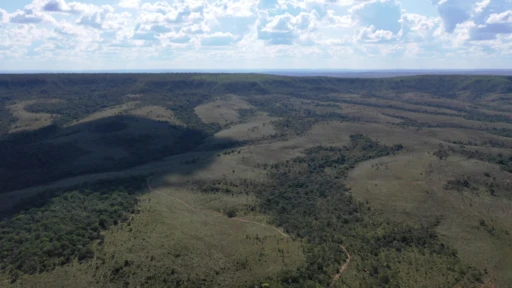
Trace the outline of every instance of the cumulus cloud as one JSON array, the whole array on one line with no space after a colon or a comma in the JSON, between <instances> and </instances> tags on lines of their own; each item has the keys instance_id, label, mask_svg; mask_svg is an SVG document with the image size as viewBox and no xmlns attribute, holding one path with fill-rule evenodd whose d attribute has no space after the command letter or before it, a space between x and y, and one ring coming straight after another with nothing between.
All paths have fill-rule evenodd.
<instances>
[{"instance_id":1,"label":"cumulus cloud","mask_svg":"<svg viewBox=\"0 0 512 288\"><path fill-rule=\"evenodd\" d=\"M118 30L124 27L128 21L131 17L131 14L125 12L121 13L114 13L114 8L109 5L103 5L101 9L94 12L90 14L86 14L80 17L76 22L77 24L90 27L101 30Z\"/></svg>"},{"instance_id":2,"label":"cumulus cloud","mask_svg":"<svg viewBox=\"0 0 512 288\"><path fill-rule=\"evenodd\" d=\"M98 29L103 29L108 16L114 12L114 8L108 5L104 5L102 9L91 14L82 16L80 19L78 19L76 23L81 25L88 26Z\"/></svg>"},{"instance_id":3,"label":"cumulus cloud","mask_svg":"<svg viewBox=\"0 0 512 288\"><path fill-rule=\"evenodd\" d=\"M163 37L162 35L164 34L168 34L169 36L167 37L172 37L172 35L176 33L174 33L172 28L168 26L164 25L157 24L151 25L141 25L140 23L135 27L133 35L132 34L131 39L144 40L151 41L159 39Z\"/></svg>"},{"instance_id":4,"label":"cumulus cloud","mask_svg":"<svg viewBox=\"0 0 512 288\"><path fill-rule=\"evenodd\" d=\"M512 10L509 10L502 13L498 13L492 14L490 15L486 22L488 24L507 23L512 23Z\"/></svg>"},{"instance_id":5,"label":"cumulus cloud","mask_svg":"<svg viewBox=\"0 0 512 288\"><path fill-rule=\"evenodd\" d=\"M8 15L6 11L0 8L0 23L8 21L7 20Z\"/></svg>"},{"instance_id":6,"label":"cumulus cloud","mask_svg":"<svg viewBox=\"0 0 512 288\"><path fill-rule=\"evenodd\" d=\"M10 22L13 23L23 24L36 23L40 23L44 21L44 20L51 19L51 17L50 17L38 12L31 9L26 9L22 10L19 10L14 13L10 15Z\"/></svg>"},{"instance_id":7,"label":"cumulus cloud","mask_svg":"<svg viewBox=\"0 0 512 288\"><path fill-rule=\"evenodd\" d=\"M240 18L251 17L255 16L256 8L258 2L253 0L241 0L237 1L229 0L217 0L209 3L205 8L206 9L205 13L208 14L208 18L218 18L227 17Z\"/></svg>"},{"instance_id":8,"label":"cumulus cloud","mask_svg":"<svg viewBox=\"0 0 512 288\"><path fill-rule=\"evenodd\" d=\"M26 6L26 8L32 9L37 11L52 12L67 13L78 14L86 12L91 12L94 10L98 9L97 6L78 2L72 2L68 3L64 0L34 0L32 4Z\"/></svg>"},{"instance_id":9,"label":"cumulus cloud","mask_svg":"<svg viewBox=\"0 0 512 288\"><path fill-rule=\"evenodd\" d=\"M444 25L444 30L448 33L454 33L459 25L460 29L457 30L461 33L466 33L470 36L468 40L488 40L495 39L500 34L505 34L512 33L511 18L512 1L506 0L484 0L480 1L472 0L432 0L432 3L436 6Z\"/></svg>"},{"instance_id":10,"label":"cumulus cloud","mask_svg":"<svg viewBox=\"0 0 512 288\"><path fill-rule=\"evenodd\" d=\"M75 9L76 3L72 3L75 4L75 5L69 5L63 0L51 0L46 2L39 1L36 3L40 3L42 7L42 10L50 12L65 12L76 13L80 10L76 9Z\"/></svg>"},{"instance_id":11,"label":"cumulus cloud","mask_svg":"<svg viewBox=\"0 0 512 288\"><path fill-rule=\"evenodd\" d=\"M140 0L120 0L118 4L119 7L124 8L131 9L135 9L139 8L140 2Z\"/></svg>"},{"instance_id":12,"label":"cumulus cloud","mask_svg":"<svg viewBox=\"0 0 512 288\"><path fill-rule=\"evenodd\" d=\"M161 35L159 38L161 41L166 42L182 44L190 42L192 39L190 36L184 33L180 32L176 33L177 32L169 32L171 33L166 33Z\"/></svg>"},{"instance_id":13,"label":"cumulus cloud","mask_svg":"<svg viewBox=\"0 0 512 288\"><path fill-rule=\"evenodd\" d=\"M196 23L202 20L203 16L203 4L196 2L176 2L172 5L166 2L158 2L154 3L145 3L141 5L139 15L137 21L143 24L178 24L190 22Z\"/></svg>"},{"instance_id":14,"label":"cumulus cloud","mask_svg":"<svg viewBox=\"0 0 512 288\"><path fill-rule=\"evenodd\" d=\"M164 0L113 0L102 2L112 4L100 6L101 1L92 2L79 0L32 0L30 4L13 11L0 10L0 46L11 51L30 51L32 58L38 55L47 59L74 59L121 55L130 59L151 56L160 59L172 54L174 58L208 56L220 58L238 56L257 61L273 57L293 59L295 57L343 59L331 53L349 53L353 56L384 55L391 57L424 57L421 55L441 55L447 51L451 53L501 55L512 54L512 0L430 0L439 13L434 16L413 14L403 9L400 4L401 0Z\"/></svg>"},{"instance_id":15,"label":"cumulus cloud","mask_svg":"<svg viewBox=\"0 0 512 288\"><path fill-rule=\"evenodd\" d=\"M345 28L350 27L353 25L352 18L350 15L346 15L340 16L335 14L335 11L331 10L328 10L325 17L324 18L326 24L333 27L338 27Z\"/></svg>"},{"instance_id":16,"label":"cumulus cloud","mask_svg":"<svg viewBox=\"0 0 512 288\"><path fill-rule=\"evenodd\" d=\"M512 33L512 1L502 0L488 0L478 3L474 13L470 20L477 25L470 30L471 40L489 40L496 39L499 35L503 35Z\"/></svg>"},{"instance_id":17,"label":"cumulus cloud","mask_svg":"<svg viewBox=\"0 0 512 288\"><path fill-rule=\"evenodd\" d=\"M402 35L407 41L412 42L417 42L432 41L435 30L439 28L440 22L439 18L435 17L427 17L422 15L416 14L412 14L404 13L399 21L402 25Z\"/></svg>"},{"instance_id":18,"label":"cumulus cloud","mask_svg":"<svg viewBox=\"0 0 512 288\"><path fill-rule=\"evenodd\" d=\"M254 30L255 23L258 18L257 13L257 9L258 2L251 0L241 0L239 1L216 1L204 6L202 24L208 27L208 30L212 33L230 33L235 36L241 38Z\"/></svg>"},{"instance_id":19,"label":"cumulus cloud","mask_svg":"<svg viewBox=\"0 0 512 288\"><path fill-rule=\"evenodd\" d=\"M201 44L207 46L226 46L231 44L234 43L235 39L234 35L230 33L222 33L218 32L210 35L206 35L201 38Z\"/></svg>"},{"instance_id":20,"label":"cumulus cloud","mask_svg":"<svg viewBox=\"0 0 512 288\"><path fill-rule=\"evenodd\" d=\"M39 27L35 24L27 24L25 25L15 25L6 30L2 33L0 33L0 43L6 46L14 48L28 47L31 46L34 41L40 41L46 39L53 35L48 29Z\"/></svg>"},{"instance_id":21,"label":"cumulus cloud","mask_svg":"<svg viewBox=\"0 0 512 288\"><path fill-rule=\"evenodd\" d=\"M180 32L188 34L202 34L210 32L210 28L202 23L199 24L189 25L188 25L180 29Z\"/></svg>"},{"instance_id":22,"label":"cumulus cloud","mask_svg":"<svg viewBox=\"0 0 512 288\"><path fill-rule=\"evenodd\" d=\"M270 18L267 12L260 12L259 18L258 29L258 39L268 41L269 44L279 44L290 45L293 43L293 39L297 37L293 30L292 23L293 16L289 14L281 15Z\"/></svg>"},{"instance_id":23,"label":"cumulus cloud","mask_svg":"<svg viewBox=\"0 0 512 288\"><path fill-rule=\"evenodd\" d=\"M318 27L318 13L314 10L309 13L301 12L296 17L288 13L271 17L269 16L268 12L260 11L257 26L258 39L266 41L268 44L277 45L290 45L294 43L294 40L298 39L304 35L313 31Z\"/></svg>"},{"instance_id":24,"label":"cumulus cloud","mask_svg":"<svg viewBox=\"0 0 512 288\"><path fill-rule=\"evenodd\" d=\"M375 26L369 26L371 27L361 29L357 37L358 42L359 41L371 43L388 43L396 37L391 31L387 30L383 30L381 29L377 30Z\"/></svg>"}]
</instances>

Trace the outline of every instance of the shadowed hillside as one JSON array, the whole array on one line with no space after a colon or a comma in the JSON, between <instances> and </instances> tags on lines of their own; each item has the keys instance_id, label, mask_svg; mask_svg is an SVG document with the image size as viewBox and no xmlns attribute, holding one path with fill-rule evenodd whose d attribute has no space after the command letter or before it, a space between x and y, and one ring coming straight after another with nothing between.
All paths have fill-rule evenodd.
<instances>
[{"instance_id":1,"label":"shadowed hillside","mask_svg":"<svg viewBox=\"0 0 512 288\"><path fill-rule=\"evenodd\" d=\"M0 75L0 234L0 286L15 287L328 287L507 287L512 285L510 236L512 232L512 77L500 76L420 76L379 79L312 77L291 77L254 74L189 74L78 74Z\"/></svg>"},{"instance_id":2,"label":"shadowed hillside","mask_svg":"<svg viewBox=\"0 0 512 288\"><path fill-rule=\"evenodd\" d=\"M183 127L170 125L166 123L138 117L126 116L116 116L92 121L66 127L60 127L53 125L38 130L13 134L0 143L0 156L3 160L0 164L0 191L5 192L16 189L20 189L53 181L63 178L84 174L123 169L168 156L183 153L191 150L200 144L208 136L205 132Z\"/></svg>"}]
</instances>

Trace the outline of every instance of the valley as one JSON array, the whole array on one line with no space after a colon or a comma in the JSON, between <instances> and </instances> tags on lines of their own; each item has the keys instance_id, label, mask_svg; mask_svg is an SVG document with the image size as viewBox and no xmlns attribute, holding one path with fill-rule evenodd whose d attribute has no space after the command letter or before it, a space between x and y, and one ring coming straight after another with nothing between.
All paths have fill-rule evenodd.
<instances>
[{"instance_id":1,"label":"valley","mask_svg":"<svg viewBox=\"0 0 512 288\"><path fill-rule=\"evenodd\" d=\"M0 75L0 287L471 287L509 287L512 283L512 90L512 78L497 76L416 76L378 79L352 79L321 77L291 77L254 74L98 74Z\"/></svg>"}]
</instances>

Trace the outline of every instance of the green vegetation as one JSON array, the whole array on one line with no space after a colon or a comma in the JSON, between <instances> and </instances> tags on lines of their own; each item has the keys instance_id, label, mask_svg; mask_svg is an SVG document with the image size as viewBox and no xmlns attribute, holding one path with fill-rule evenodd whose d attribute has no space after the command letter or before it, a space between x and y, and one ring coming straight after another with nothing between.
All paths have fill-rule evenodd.
<instances>
[{"instance_id":1,"label":"green vegetation","mask_svg":"<svg viewBox=\"0 0 512 288\"><path fill-rule=\"evenodd\" d=\"M0 135L3 135L8 133L10 129L10 126L15 122L15 118L13 116L6 108L4 103L0 102L1 106L0 107Z\"/></svg>"},{"instance_id":2,"label":"green vegetation","mask_svg":"<svg viewBox=\"0 0 512 288\"><path fill-rule=\"evenodd\" d=\"M455 144L463 146L475 146L490 147L503 148L507 148L507 145L502 141L498 141L492 140L476 142L470 141L465 141L455 140L450 142L453 144Z\"/></svg>"},{"instance_id":3,"label":"green vegetation","mask_svg":"<svg viewBox=\"0 0 512 288\"><path fill-rule=\"evenodd\" d=\"M220 124L204 124L193 109L219 95L234 94L242 96L259 111L264 111L273 116L282 118L272 122L280 132L292 135L302 135L318 122L337 121L355 121L345 115L338 104L352 104L434 115L452 115L446 112L437 112L391 104L373 103L372 99L392 100L402 93L426 93L452 101L464 93L472 95L471 101L496 110L505 109L490 102L483 103L486 95L512 92L512 81L506 77L423 76L385 79L345 79L321 77L310 77L300 78L252 74L236 75L196 74L59 74L43 75L0 75L0 133L5 135L16 120L6 106L25 101L37 101L24 107L29 113L48 113L54 115L53 125L36 132L26 132L11 136L0 144L3 159L7 159L0 168L0 191L4 192L44 183L75 175L127 168L167 156L185 152L201 144L204 139L221 130ZM154 105L171 110L184 127L167 126L144 120L113 117L109 122L85 123L75 129L65 126L91 114L126 102L135 103L136 107ZM426 105L430 107L443 107L457 112L461 118L496 123L511 123L511 117L442 103L406 98L406 103ZM485 131L499 136L510 137L510 128L469 128L460 124L427 124L398 115L392 117L405 120L398 125L422 128L465 128ZM89 139L90 135L83 133L73 137L77 130L95 133L93 144L89 144L81 138ZM255 109L240 110L242 119L246 119L255 114ZM63 151L63 161L54 162L55 156L53 151ZM359 99L339 97L341 93L363 95ZM245 145L240 143L232 146L212 146L207 149L221 149ZM74 172L64 168L74 164L78 160L80 164ZM159 125L163 128L157 133L145 127ZM19 165L31 167L47 172L40 174ZM94 166L79 158L94 158ZM122 149L118 153L106 152L114 147ZM105 126L99 129L93 129L88 125ZM124 130L134 131L125 136ZM317 101L328 101L333 103L324 104ZM161 133L173 136L164 138ZM22 163L15 166L12 161ZM23 161L13 160L22 157ZM134 123L142 121L147 124Z\"/></svg>"},{"instance_id":4,"label":"green vegetation","mask_svg":"<svg viewBox=\"0 0 512 288\"><path fill-rule=\"evenodd\" d=\"M297 270L284 273L279 284L285 287L304 287L327 286L346 257L340 245L344 245L354 254L358 255L357 272L357 277L344 280L347 285L357 285L363 287L402 287L410 284L449 287L455 286L470 287L478 285L482 280L482 276L478 270L462 264L455 251L441 242L433 229L437 223L416 228L384 219L367 205L354 200L342 181L350 169L359 162L392 154L402 149L401 145L390 147L381 145L361 135L351 135L351 145L342 148L324 147L316 147L306 150L305 156L271 166L271 184L260 189L258 194L261 199L262 210L273 216L276 224L297 237L306 239L306 263ZM411 279L399 272L412 268L419 272ZM413 260L412 255L418 253L422 255ZM438 260L432 263L431 256Z\"/></svg>"},{"instance_id":5,"label":"green vegetation","mask_svg":"<svg viewBox=\"0 0 512 288\"><path fill-rule=\"evenodd\" d=\"M487 153L482 152L478 150L461 149L457 151L457 152L468 158L475 159L495 164L499 165L503 170L512 173L512 155L506 155L502 153L495 154Z\"/></svg>"},{"instance_id":6,"label":"green vegetation","mask_svg":"<svg viewBox=\"0 0 512 288\"><path fill-rule=\"evenodd\" d=\"M274 102L273 98L283 95L294 98L349 103L362 103L342 100L330 94L337 93L360 93L375 98L381 98L387 93L426 93L449 99L458 98L457 93L464 92L471 93L473 101L480 101L485 95L495 93L512 93L512 81L507 77L447 76L423 76L381 79L347 79L320 77L308 77L300 78L252 74L232 75L198 74L54 74L52 75L0 75L0 103L4 106L15 100L20 101L36 99L55 99L63 101L52 103L39 103L30 105L26 108L33 113L48 113L60 115L57 123L64 124L84 117L105 108L125 103L128 99L126 95L139 95L135 100L145 104L153 104L169 108L175 112L178 117L191 128L210 132L218 130L219 126L203 124L193 112L193 108L210 100L212 96L229 94L262 96L267 95L272 97L258 100L248 99L253 103L255 101ZM463 117L479 121L502 122L512 122L511 118L500 115L492 115L479 111L449 107L465 113ZM4 134L13 117L4 109L0 109L0 117ZM417 103L434 107L447 107L442 104L424 103ZM395 105L390 107L398 109L406 109ZM409 111L422 112L414 109Z\"/></svg>"},{"instance_id":7,"label":"green vegetation","mask_svg":"<svg viewBox=\"0 0 512 288\"><path fill-rule=\"evenodd\" d=\"M466 179L462 180L460 179L456 179L454 180L450 180L445 184L443 188L446 190L456 190L460 192L466 189L471 189L472 187L471 183Z\"/></svg>"},{"instance_id":8,"label":"green vegetation","mask_svg":"<svg viewBox=\"0 0 512 288\"><path fill-rule=\"evenodd\" d=\"M123 169L168 156L183 153L191 150L200 145L207 136L206 132L172 125L147 119L127 116L117 116L84 123L70 127L60 128L56 125L49 126L35 131L17 133L0 143L0 158L4 160L0 162L0 192L6 192L12 190L43 184L63 178L88 173L94 173L111 170Z\"/></svg>"},{"instance_id":9,"label":"green vegetation","mask_svg":"<svg viewBox=\"0 0 512 288\"><path fill-rule=\"evenodd\" d=\"M82 261L92 258L94 254L93 245L96 240L104 240L101 232L118 223L128 221L130 213L136 213L137 197L143 190L144 181L140 178L134 179L99 183L64 191L48 191L24 202L20 212L0 222L0 269L10 274L11 279L15 282L21 272L30 274L53 270L57 266L69 263L75 259Z\"/></svg>"},{"instance_id":10,"label":"green vegetation","mask_svg":"<svg viewBox=\"0 0 512 288\"><path fill-rule=\"evenodd\" d=\"M449 76L426 76L379 79L346 79L322 77L288 77L253 74L104 74L0 75L0 239L0 286L49 287L63 286L90 287L162 286L171 287L329 287L350 253L350 262L333 287L472 287L484 284L507 287L512 284L510 245L512 198L510 191L512 176L512 133L512 77ZM146 180L142 177L70 187L91 180L154 174L153 193L142 194Z\"/></svg>"}]
</instances>

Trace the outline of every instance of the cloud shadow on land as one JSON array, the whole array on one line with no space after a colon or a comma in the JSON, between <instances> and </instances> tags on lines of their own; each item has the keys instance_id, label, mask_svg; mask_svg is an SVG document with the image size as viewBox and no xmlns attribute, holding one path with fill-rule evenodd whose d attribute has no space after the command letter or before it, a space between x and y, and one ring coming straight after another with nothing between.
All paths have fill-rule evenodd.
<instances>
[{"instance_id":1,"label":"cloud shadow on land","mask_svg":"<svg viewBox=\"0 0 512 288\"><path fill-rule=\"evenodd\" d=\"M57 183L56 187L73 187L80 183L116 178L131 177L153 174L163 170L173 174L187 175L210 165L219 149L225 149L238 144L228 139L220 146L199 147L209 135L203 131L173 125L167 122L132 116L123 115L99 119L66 127L50 126L34 131L17 133L0 142L0 198L0 216L14 213L12 206L24 198L36 195L46 189L37 186ZM176 168L164 161L156 161L167 157L192 151L198 152L190 155L176 156Z\"/></svg>"}]
</instances>

